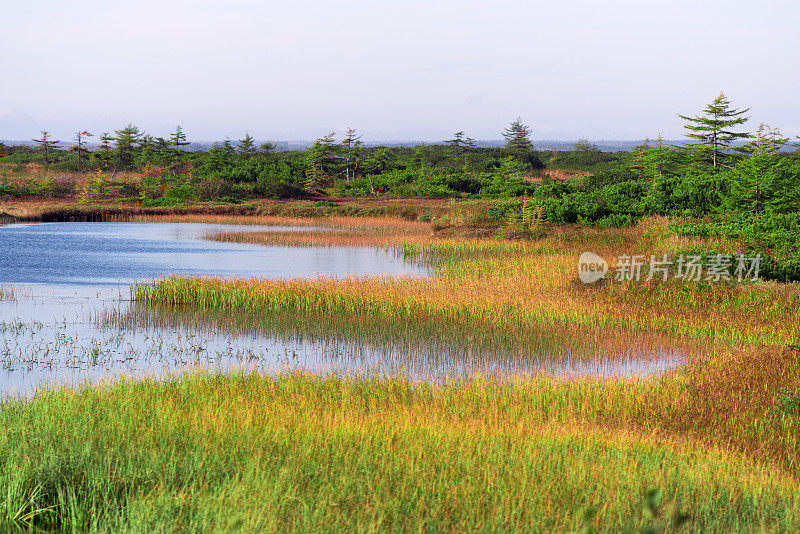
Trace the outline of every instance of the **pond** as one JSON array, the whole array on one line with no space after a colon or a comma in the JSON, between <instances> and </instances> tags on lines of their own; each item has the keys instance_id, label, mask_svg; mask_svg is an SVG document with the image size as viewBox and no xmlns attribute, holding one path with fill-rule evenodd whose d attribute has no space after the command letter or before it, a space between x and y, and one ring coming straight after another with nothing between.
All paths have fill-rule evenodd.
<instances>
[{"instance_id":1,"label":"pond","mask_svg":"<svg viewBox=\"0 0 800 534\"><path fill-rule=\"evenodd\" d=\"M399 369L429 376L457 375L475 371L524 372L543 367L542 357L506 364L483 355L473 361L435 353L439 348L416 347L413 355L384 345L281 336L195 326L191 321L178 325L155 324L124 327L101 319L124 314L131 308L130 283L158 279L170 275L282 278L328 276L429 276L430 268L390 251L364 247L284 247L226 243L202 239L210 233L225 231L333 231L325 228L172 223L123 223L69 222L0 225L0 286L13 286L16 298L0 300L0 395L11 393L28 394L36 388L59 383L76 384L121 375L161 374L195 368L227 370L245 368L267 372L287 366L320 371L393 372ZM681 358L668 353L652 358L622 357L611 362L561 359L548 365L552 372L569 375L584 374L639 375L662 371L679 365Z\"/></svg>"}]
</instances>

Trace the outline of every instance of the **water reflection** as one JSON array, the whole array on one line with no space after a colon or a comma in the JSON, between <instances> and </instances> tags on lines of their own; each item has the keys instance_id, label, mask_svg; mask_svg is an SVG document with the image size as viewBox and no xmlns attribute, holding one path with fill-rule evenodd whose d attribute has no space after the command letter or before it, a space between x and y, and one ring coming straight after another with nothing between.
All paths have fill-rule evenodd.
<instances>
[{"instance_id":1,"label":"water reflection","mask_svg":"<svg viewBox=\"0 0 800 534\"><path fill-rule=\"evenodd\" d=\"M321 371L344 371L362 373L407 373L418 378L434 379L480 373L497 375L547 373L569 376L640 376L663 372L681 365L687 357L684 352L663 348L656 342L626 352L625 342L597 347L569 338L524 349L522 354L511 354L474 344L421 339L399 330L392 340L369 337L325 335L299 320L290 320L289 328L258 329L234 324L217 324L200 316L155 315L129 303L130 282L156 279L172 274L237 277L256 276L273 278L358 275L397 275L428 276L428 268L387 251L367 248L308 247L293 248L204 241L200 237L217 231L299 230L295 227L240 226L172 223L86 223L17 224L0 227L0 284L15 286L15 300L0 300L0 395L13 391L25 394L44 384L94 382L115 375L164 374L198 366L223 371L245 367L266 373L286 366Z\"/></svg>"}]
</instances>

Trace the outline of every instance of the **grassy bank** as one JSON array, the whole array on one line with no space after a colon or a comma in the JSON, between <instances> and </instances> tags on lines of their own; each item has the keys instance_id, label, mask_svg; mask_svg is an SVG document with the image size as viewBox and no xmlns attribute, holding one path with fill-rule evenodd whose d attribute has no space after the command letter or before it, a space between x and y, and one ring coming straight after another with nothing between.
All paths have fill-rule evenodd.
<instances>
[{"instance_id":1,"label":"grassy bank","mask_svg":"<svg viewBox=\"0 0 800 534\"><path fill-rule=\"evenodd\" d=\"M241 218L276 217L306 218L337 217L388 217L415 220L420 217L446 213L461 203L434 199L339 199L327 197L321 200L278 200L262 199L233 203L206 202L167 206L143 207L139 202L117 201L82 202L75 199L43 199L0 201L0 218L22 221L130 221L160 219L165 221L188 222L204 219L227 218L234 220ZM462 202L468 205L482 202Z\"/></svg>"},{"instance_id":2,"label":"grassy bank","mask_svg":"<svg viewBox=\"0 0 800 534\"><path fill-rule=\"evenodd\" d=\"M286 373L272 378L254 375L216 376L203 373L178 379L125 381L91 389L49 391L28 402L6 401L0 411L0 482L6 490L0 508L4 520L22 527L148 531L165 527L177 531L290 529L302 531L381 530L577 530L588 526L606 530L669 526L676 509L691 516L684 528L700 531L795 530L800 519L796 479L774 465L653 431L638 432L628 424L647 413L647 398L662 398L671 388L669 380L644 383L582 381L568 384L543 378L530 382L500 384L480 379L433 387L401 379L338 378ZM617 412L616 426L599 426L599 413Z\"/></svg>"},{"instance_id":3,"label":"grassy bank","mask_svg":"<svg viewBox=\"0 0 800 534\"><path fill-rule=\"evenodd\" d=\"M581 284L577 276L577 257L584 251L593 251L612 261L621 254L649 254L672 253L692 247L735 250L736 245L717 238L681 238L669 230L667 220L649 220L629 229L555 229L539 239L527 241L454 237L431 232L430 224L407 221L378 222L370 219L341 219L334 222L343 232L233 232L209 236L216 240L274 245L375 246L392 248L401 254L434 262L439 272L432 278L363 278L277 281L251 280L217 280L177 278L136 288L136 297L153 305L172 307L197 307L229 313L312 315L336 331L338 323L409 328L419 325L439 324L441 329L505 333L522 338L538 326L580 327L776 346L800 344L800 285L769 282L743 283L619 282L609 279L594 285Z\"/></svg>"}]
</instances>

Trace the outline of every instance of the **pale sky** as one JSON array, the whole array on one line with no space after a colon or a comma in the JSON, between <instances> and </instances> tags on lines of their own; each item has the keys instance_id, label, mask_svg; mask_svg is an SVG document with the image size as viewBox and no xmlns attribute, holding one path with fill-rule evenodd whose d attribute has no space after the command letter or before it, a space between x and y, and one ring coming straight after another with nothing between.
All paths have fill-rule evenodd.
<instances>
[{"instance_id":1,"label":"pale sky","mask_svg":"<svg viewBox=\"0 0 800 534\"><path fill-rule=\"evenodd\" d=\"M534 129L534 139L639 139L659 134L674 140L683 134L676 113L695 114L723 89L737 107L751 106L752 130L763 121L791 135L800 135L800 3L796 0L724 0L664 1L632 0L485 1L463 0L252 1L242 0L35 1L0 0L0 139L31 139L43 128L66 140L77 130L110 131L132 122L156 136L165 136L180 123L193 141L241 138L246 130L259 139L311 139L352 126L364 133L364 140L442 140L461 130L476 139L498 139L503 128L518 115Z\"/></svg>"}]
</instances>

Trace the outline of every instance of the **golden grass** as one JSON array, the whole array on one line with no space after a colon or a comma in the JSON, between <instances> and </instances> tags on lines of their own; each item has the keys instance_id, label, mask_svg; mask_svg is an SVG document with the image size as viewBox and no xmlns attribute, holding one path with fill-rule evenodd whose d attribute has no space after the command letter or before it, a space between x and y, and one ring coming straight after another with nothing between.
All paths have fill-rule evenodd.
<instances>
[{"instance_id":1,"label":"golden grass","mask_svg":"<svg viewBox=\"0 0 800 534\"><path fill-rule=\"evenodd\" d=\"M319 310L348 301L355 308L382 309L391 315L401 310L426 310L448 319L465 314L492 325L499 322L576 324L640 331L783 345L800 342L800 285L760 282L753 284L691 284L679 282L626 283L610 280L594 285L583 285L577 278L577 256L588 249L609 259L612 267L618 254L672 252L680 243L665 231L665 221L646 221L636 228L623 230L557 229L545 237L531 242L512 242L495 239L442 238L432 234L426 223L362 219L332 219L330 224L344 230L340 232L228 232L209 236L214 240L288 246L381 246L442 260L443 274L429 279L359 279L300 281L205 282L218 288L247 284L241 291L277 293L306 302L313 301ZM719 240L707 240L706 246L719 247Z\"/></svg>"},{"instance_id":2,"label":"golden grass","mask_svg":"<svg viewBox=\"0 0 800 534\"><path fill-rule=\"evenodd\" d=\"M333 228L324 232L232 232L213 239L274 245L384 246L437 264L433 277L266 280L217 280L174 278L133 289L152 313L188 321L219 320L211 326L249 329L261 323L298 334L376 340L379 336L447 342L528 357L560 345L576 352L682 350L692 356L685 368L650 379L558 378L547 374L503 379L482 376L456 382L426 383L400 377L328 376L288 372L276 376L203 374L162 381L122 382L85 390L48 392L26 405L9 403L1 413L0 449L12 468L5 471L13 511L22 503L56 522L68 516L144 530L166 522L178 522L187 530L277 530L508 530L575 531L588 525L603 530L670 528L664 517L648 518L641 512L644 492L656 486L693 516L689 528L696 531L796 531L800 516L797 484L800 471L800 414L791 406L800 389L800 290L797 284L602 283L588 287L577 280L577 255L588 249L610 258L622 253L656 253L683 248L688 243L669 233L664 219L649 219L633 230L555 228L537 240L468 239L436 235L428 224L398 220L344 218L306 222ZM248 224L298 224L301 220L252 216ZM737 243L702 241L694 245L735 247ZM230 222L226 218L201 216L195 222ZM586 506L597 511L591 520L579 517ZM33 500L24 488L47 488ZM36 435L35 448L19 436ZM103 495L99 502L81 496Z\"/></svg>"},{"instance_id":3,"label":"golden grass","mask_svg":"<svg viewBox=\"0 0 800 534\"><path fill-rule=\"evenodd\" d=\"M608 281L586 286L577 279L577 255L587 249L611 258L623 253L659 253L677 242L666 229L666 220L648 220L633 229L615 230L554 229L545 237L531 241L475 240L438 237L416 223L357 225L343 233L258 232L222 234L212 238L242 242L293 245L361 245L390 247L435 259L440 269L430 278L370 278L271 280L172 279L135 289L152 306L170 309L197 307L203 310L276 321L275 317L300 317L299 328L375 337L378 331L395 332L395 337L436 336L493 348L516 346L524 353L543 337L572 339L606 340L611 347L647 350L656 339L668 347L677 347L680 340L712 344L695 352L692 364L658 382L657 389L647 383L625 384L624 395L610 394L611 388L601 387L596 395L562 408L605 426L666 433L742 450L756 457L777 461L796 474L798 452L797 427L776 422L767 415L783 388L800 388L800 360L796 346L800 337L800 285L759 282L751 284L631 283ZM565 382L557 392L565 398L572 398L583 386ZM542 409L556 418L559 410Z\"/></svg>"},{"instance_id":4,"label":"golden grass","mask_svg":"<svg viewBox=\"0 0 800 534\"><path fill-rule=\"evenodd\" d=\"M571 533L587 526L603 531L674 529L670 524L669 503L690 515L687 531L796 531L800 515L797 477L768 462L661 429L636 427L636 418L650 410L652 400L671 393L670 378L646 382L580 380L567 385L547 377L502 383L481 378L437 385L415 383L399 377L320 376L287 372L274 376L237 373L225 376L203 373L159 380L117 381L90 389L45 391L30 403L8 402L0 412L0 483L7 488L0 515L23 528L151 531L169 525L178 531L241 530L341 531L366 530L502 531L526 529ZM642 509L648 489L661 489L664 501L654 517ZM609 426L603 418L614 411L620 426Z\"/></svg>"}]
</instances>

